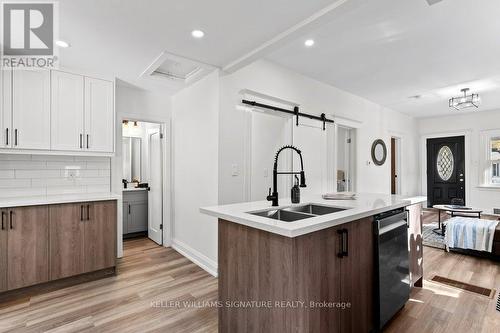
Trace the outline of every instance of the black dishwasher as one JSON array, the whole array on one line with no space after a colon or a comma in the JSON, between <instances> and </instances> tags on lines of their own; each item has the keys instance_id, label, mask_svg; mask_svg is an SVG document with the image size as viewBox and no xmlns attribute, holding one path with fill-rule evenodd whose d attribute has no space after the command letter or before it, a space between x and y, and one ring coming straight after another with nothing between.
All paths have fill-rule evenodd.
<instances>
[{"instance_id":1,"label":"black dishwasher","mask_svg":"<svg viewBox=\"0 0 500 333\"><path fill-rule=\"evenodd\" d=\"M375 265L376 270L375 279L375 304L377 327L381 330L387 323L405 304L409 298L410 291L408 235L408 215L404 208L402 208L382 213L375 216Z\"/></svg>"}]
</instances>

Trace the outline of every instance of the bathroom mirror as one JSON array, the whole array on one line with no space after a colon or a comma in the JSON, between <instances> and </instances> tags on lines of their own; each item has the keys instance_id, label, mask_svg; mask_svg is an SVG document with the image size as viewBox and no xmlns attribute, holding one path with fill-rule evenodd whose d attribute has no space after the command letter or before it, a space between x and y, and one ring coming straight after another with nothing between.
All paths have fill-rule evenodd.
<instances>
[{"instance_id":1,"label":"bathroom mirror","mask_svg":"<svg viewBox=\"0 0 500 333\"><path fill-rule=\"evenodd\" d=\"M372 159L375 164L379 166L381 166L385 163L387 156L387 149L384 141L380 139L378 139L373 142L371 151Z\"/></svg>"},{"instance_id":2,"label":"bathroom mirror","mask_svg":"<svg viewBox=\"0 0 500 333\"><path fill-rule=\"evenodd\" d=\"M135 137L123 137L123 179L125 179L129 182L139 182L142 180L141 173L141 150L142 142L141 138Z\"/></svg>"}]
</instances>

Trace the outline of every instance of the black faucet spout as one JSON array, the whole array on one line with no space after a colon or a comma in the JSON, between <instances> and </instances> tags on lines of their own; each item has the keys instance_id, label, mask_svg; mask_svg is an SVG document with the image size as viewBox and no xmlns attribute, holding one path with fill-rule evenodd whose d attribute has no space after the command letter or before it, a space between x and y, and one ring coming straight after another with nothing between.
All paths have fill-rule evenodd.
<instances>
[{"instance_id":1,"label":"black faucet spout","mask_svg":"<svg viewBox=\"0 0 500 333\"><path fill-rule=\"evenodd\" d=\"M278 174L300 174L300 187L306 187L305 172L304 174L303 160L301 152L299 149L291 145L287 145L280 148L276 154L273 169L273 188L271 193L271 187L269 190L269 195L267 196L267 200L272 202L272 206L279 206L277 186L277 178ZM301 172L278 172L278 159L281 152L287 149L291 149L295 151L299 155L301 164Z\"/></svg>"}]
</instances>

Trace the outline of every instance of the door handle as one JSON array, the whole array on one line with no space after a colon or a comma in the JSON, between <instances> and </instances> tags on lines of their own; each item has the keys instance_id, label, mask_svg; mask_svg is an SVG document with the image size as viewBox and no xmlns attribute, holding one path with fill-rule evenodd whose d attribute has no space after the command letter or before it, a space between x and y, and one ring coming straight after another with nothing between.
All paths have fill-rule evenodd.
<instances>
[{"instance_id":1,"label":"door handle","mask_svg":"<svg viewBox=\"0 0 500 333\"><path fill-rule=\"evenodd\" d=\"M1 215L1 230L5 230L5 220L4 218L6 214L3 210L2 212Z\"/></svg>"},{"instance_id":2,"label":"door handle","mask_svg":"<svg viewBox=\"0 0 500 333\"><path fill-rule=\"evenodd\" d=\"M10 214L10 229L13 229L13 212L11 209Z\"/></svg>"},{"instance_id":3,"label":"door handle","mask_svg":"<svg viewBox=\"0 0 500 333\"><path fill-rule=\"evenodd\" d=\"M91 220L90 219L90 205L87 205L87 221Z\"/></svg>"},{"instance_id":4,"label":"door handle","mask_svg":"<svg viewBox=\"0 0 500 333\"><path fill-rule=\"evenodd\" d=\"M18 131L19 130L15 129L14 134L15 134L14 139L14 145L17 146L18 144Z\"/></svg>"}]
</instances>

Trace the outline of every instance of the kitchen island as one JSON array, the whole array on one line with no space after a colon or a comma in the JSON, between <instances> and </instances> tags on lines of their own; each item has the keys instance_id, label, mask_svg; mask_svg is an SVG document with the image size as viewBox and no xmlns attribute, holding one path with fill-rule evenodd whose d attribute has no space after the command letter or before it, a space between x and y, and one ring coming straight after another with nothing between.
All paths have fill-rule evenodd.
<instances>
[{"instance_id":1,"label":"kitchen island","mask_svg":"<svg viewBox=\"0 0 500 333\"><path fill-rule=\"evenodd\" d=\"M421 221L420 217L422 197L410 198L376 194L358 194L355 200L323 200L321 195L303 198L302 203L292 205L289 200L281 200L283 205L271 208L267 201L251 202L213 207L201 208L201 212L217 217L219 221L218 235L219 307L219 332L368 332L376 328L375 290L376 280L376 243L374 235L374 216L385 212L405 209L408 211L410 284L420 286L422 276Z\"/></svg>"}]
</instances>

